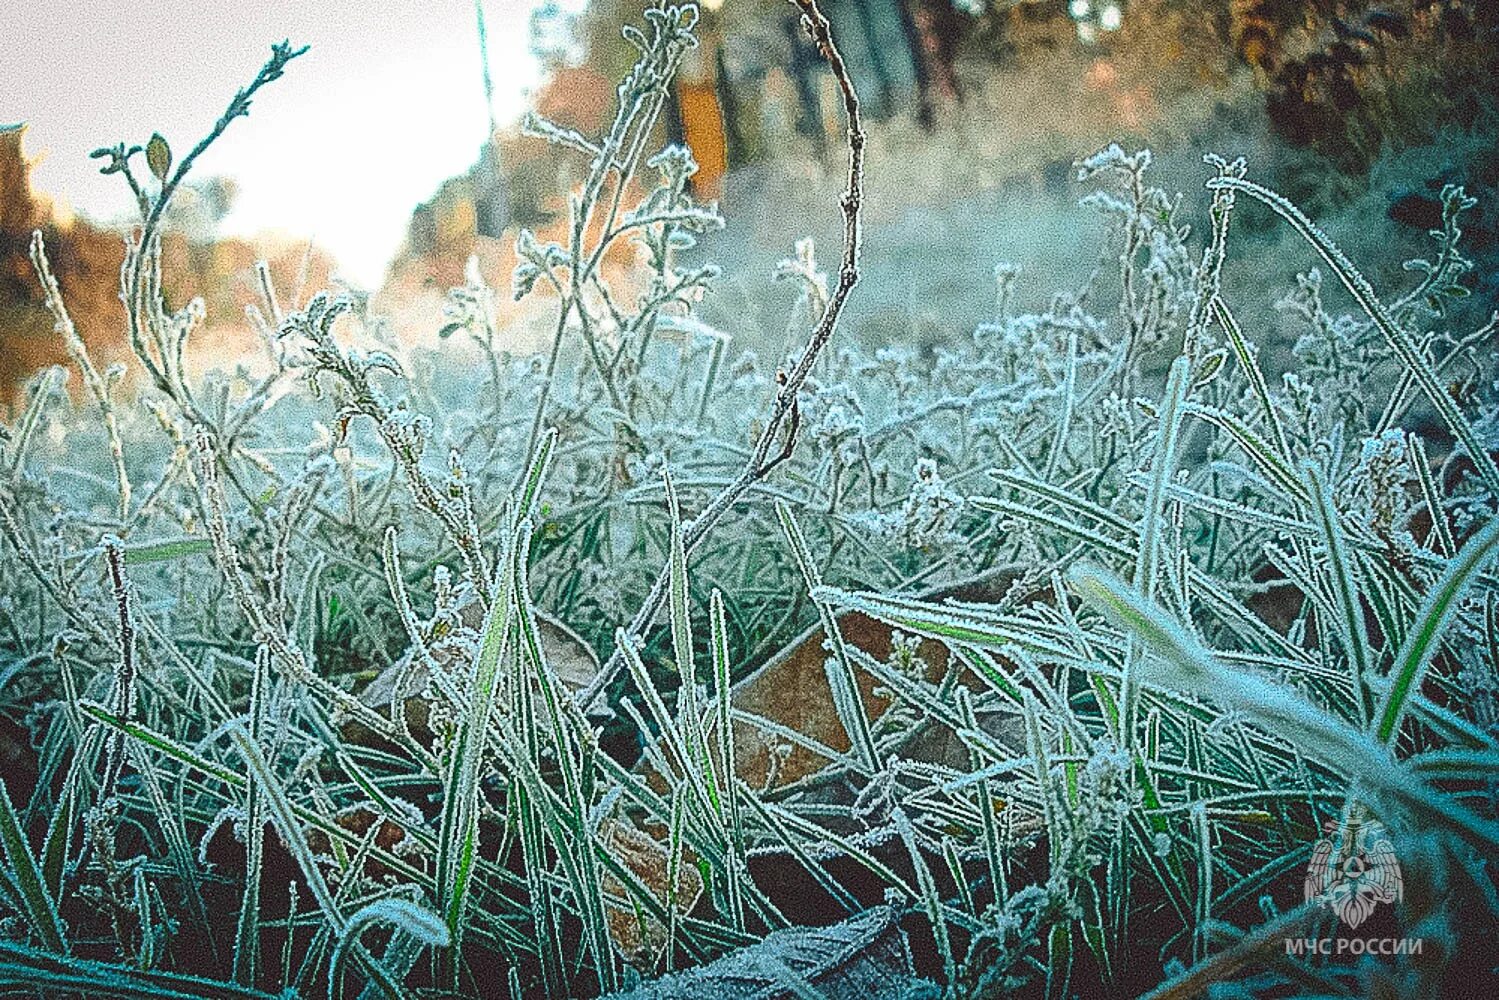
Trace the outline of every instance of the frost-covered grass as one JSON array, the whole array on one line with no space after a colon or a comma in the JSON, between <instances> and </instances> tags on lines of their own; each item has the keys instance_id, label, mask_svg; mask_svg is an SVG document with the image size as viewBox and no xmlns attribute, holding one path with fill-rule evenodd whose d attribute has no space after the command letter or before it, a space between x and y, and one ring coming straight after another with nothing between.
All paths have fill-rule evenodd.
<instances>
[{"instance_id":1,"label":"frost-covered grass","mask_svg":"<svg viewBox=\"0 0 1499 1000\"><path fill-rule=\"evenodd\" d=\"M73 397L46 371L0 439L0 705L33 739L0 794L0 985L46 996L588 996L706 961L776 930L889 902L903 912L927 996L1192 994L1206 982L1235 979L1245 995L1449 995L1491 974L1499 725L1496 496L1499 419L1488 329L1447 330L1447 304L1466 292L1461 189L1445 192L1446 224L1405 288L1374 291L1328 237L1234 161L1206 165L1211 231L1189 233L1149 174L1150 154L1108 147L1077 165L1087 204L1109 217L1117 302L1060 292L1041 313L1015 309L1016 270L997 267L994 315L967 338L932 350L848 348L834 327L858 276L860 140L851 140L841 263L831 276L808 241L782 267L799 294L770 358L741 355L695 312L718 274L692 257L693 238L720 220L690 195L691 152L650 146L668 83L694 37L691 7L651 7L610 129L588 138L533 118L530 129L591 163L564 245L521 233L513 291L556 303L555 336L540 357L509 356L478 268L451 296L444 351L415 359L378 349L375 318L327 294L294 309L261 274L266 373L187 374L183 348L201 311L162 302L155 236L166 203L188 167L161 141L102 154L138 194L142 217L122 279L136 364L127 381L96 369L55 288L50 303L84 385ZM1288 959L1283 940L1334 932L1325 907L1302 903L1302 876L1323 822L1387 825L1404 869L1404 897L1380 935L1422 937L1423 954L1370 962ZM1294 373L1272 382L1257 361L1255 313L1221 280L1236 204L1261 201L1304 238L1308 268L1278 307L1302 328ZM819 622L837 731L797 733L729 694L732 684ZM732 764L746 734L823 754L823 770L790 784L749 784ZM555 620L570 625L599 656L582 682L563 683ZM608 250L638 246L634 287L612 290L599 273ZM282 45L205 144L299 53ZM359 694L393 663L402 675L389 705ZM869 618L895 629L888 658L866 650ZM892 705L874 718L859 688L871 677ZM1323 301L1335 282L1358 308L1345 316Z\"/></svg>"}]
</instances>

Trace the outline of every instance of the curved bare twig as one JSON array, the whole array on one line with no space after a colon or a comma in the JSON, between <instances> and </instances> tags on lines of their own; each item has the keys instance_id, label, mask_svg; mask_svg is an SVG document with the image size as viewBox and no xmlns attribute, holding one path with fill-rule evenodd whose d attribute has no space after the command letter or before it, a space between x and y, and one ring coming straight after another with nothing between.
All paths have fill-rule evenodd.
<instances>
[{"instance_id":1,"label":"curved bare twig","mask_svg":"<svg viewBox=\"0 0 1499 1000\"><path fill-rule=\"evenodd\" d=\"M777 372L777 389L771 413L743 470L709 502L685 530L683 542L689 556L747 491L793 455L800 428L799 394L819 355L831 339L847 297L859 279L858 264L861 246L865 134L862 124L859 99L848 70L832 36L831 27L817 0L788 0L801 11L803 27L828 64L839 86L847 120L847 186L839 201L844 223L841 264L837 283L795 366ZM646 599L624 631L626 641L637 639L650 627L665 600L669 573L664 566ZM578 694L579 705L588 708L624 666L623 653L616 647L590 684Z\"/></svg>"}]
</instances>

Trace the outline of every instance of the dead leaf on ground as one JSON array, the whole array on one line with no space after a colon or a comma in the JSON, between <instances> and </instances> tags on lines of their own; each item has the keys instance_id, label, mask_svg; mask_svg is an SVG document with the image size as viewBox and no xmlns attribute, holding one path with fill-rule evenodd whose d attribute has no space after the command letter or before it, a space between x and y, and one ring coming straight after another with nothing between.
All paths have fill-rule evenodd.
<instances>
[{"instance_id":1,"label":"dead leaf on ground","mask_svg":"<svg viewBox=\"0 0 1499 1000\"><path fill-rule=\"evenodd\" d=\"M686 915L696 904L703 890L703 883L693 855L687 853L678 861L674 891L669 877L670 861L667 845L639 830L627 820L609 819L602 824L598 838L601 846L622 863L645 885L662 908L674 906L679 915ZM643 973L655 968L667 943L667 928L653 916L637 912L633 905L606 901L606 916L610 935L623 957ZM602 885L606 894L628 900L629 895L623 883L613 874L605 874Z\"/></svg>"},{"instance_id":2,"label":"dead leaf on ground","mask_svg":"<svg viewBox=\"0 0 1499 1000\"><path fill-rule=\"evenodd\" d=\"M788 727L842 753L850 749L850 741L838 715L824 667L828 654L824 647L825 633L819 624L803 633L756 671L733 686L733 707ZM752 788L777 788L799 780L824 768L830 761L823 755L749 723L735 721L735 771ZM847 612L836 619L844 642L885 663L892 657L894 628L858 612ZM1021 574L1007 567L978 580L948 586L916 596L933 602L954 599L977 603L995 602ZM904 748L903 757L967 766L967 750L947 728L936 724L927 727ZM949 671L952 662L947 647L939 641L922 638L915 653L925 667L925 681L938 685ZM892 706L890 697L867 671L854 669L861 700L871 723L879 719ZM978 680L961 675L958 682L978 689Z\"/></svg>"}]
</instances>

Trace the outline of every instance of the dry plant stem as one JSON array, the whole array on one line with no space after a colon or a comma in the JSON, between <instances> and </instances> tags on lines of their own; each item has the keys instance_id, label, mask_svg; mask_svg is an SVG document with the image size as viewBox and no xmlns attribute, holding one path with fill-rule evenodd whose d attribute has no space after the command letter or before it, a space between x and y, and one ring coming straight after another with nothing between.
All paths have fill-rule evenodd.
<instances>
[{"instance_id":1,"label":"dry plant stem","mask_svg":"<svg viewBox=\"0 0 1499 1000\"><path fill-rule=\"evenodd\" d=\"M255 262L256 287L265 310L263 314L253 307L247 308L247 316L261 331L272 370L258 381L224 423L220 433L226 450L231 453L240 434L274 403L278 386L287 373L286 352L276 334L285 318L272 281L269 266L264 259Z\"/></svg>"},{"instance_id":2,"label":"dry plant stem","mask_svg":"<svg viewBox=\"0 0 1499 1000\"><path fill-rule=\"evenodd\" d=\"M215 560L236 604L253 630L256 642L265 646L288 679L320 695L350 718L406 748L425 766L430 768L433 762L426 750L397 730L390 720L314 672L306 654L297 643L278 609L253 592L241 569L241 559L229 532L227 507L217 468L217 453L207 428L197 427L194 436L196 466L207 528L213 547Z\"/></svg>"},{"instance_id":3,"label":"dry plant stem","mask_svg":"<svg viewBox=\"0 0 1499 1000\"><path fill-rule=\"evenodd\" d=\"M142 216L141 230L128 242L126 258L122 266L122 300L126 308L128 339L135 354L159 390L171 398L194 424L210 425L183 378L181 337L175 345L170 343L162 322L168 318L161 311L160 266L160 227L168 203L200 155L219 138L236 119L248 115L252 98L259 89L283 75L286 64L307 51L307 46L293 49L288 41L272 45L272 54L249 85L237 92L211 130L181 160L168 178L164 176L158 196L152 201L135 178L129 166L130 154L120 149L114 157L114 167L124 175L136 197Z\"/></svg>"},{"instance_id":4,"label":"dry plant stem","mask_svg":"<svg viewBox=\"0 0 1499 1000\"><path fill-rule=\"evenodd\" d=\"M584 286L597 282L597 271L608 248L625 230L615 227L624 194L638 168L646 139L652 132L665 98L656 94L631 139L630 128L643 98L638 96L631 103L621 102L609 131L595 156L597 165L581 195L570 204L572 232L568 282L565 288L550 271L545 276L562 300L530 430L522 470L530 466L540 441L568 319L575 309L590 358L614 408L623 414L625 405L614 379L617 358L605 362L582 300ZM584 252L584 243L593 216L611 172L616 176L598 243L591 252ZM665 69L667 79L675 74L675 63Z\"/></svg>"},{"instance_id":5,"label":"dry plant stem","mask_svg":"<svg viewBox=\"0 0 1499 1000\"><path fill-rule=\"evenodd\" d=\"M332 336L332 324L350 307L346 300L329 301L316 295L306 311L286 318L282 330L305 338L320 367L346 384L351 401L339 417L344 424L358 414L370 419L401 471L416 505L434 517L463 561L466 572L483 607L488 607L491 570L480 543L473 508L466 486L452 502L445 500L441 489L421 467L421 443L404 435L395 413L376 390L370 378L369 371L339 349ZM456 454L449 460L456 463Z\"/></svg>"},{"instance_id":6,"label":"dry plant stem","mask_svg":"<svg viewBox=\"0 0 1499 1000\"><path fill-rule=\"evenodd\" d=\"M104 421L113 464L118 484L119 501L118 516L122 524L128 522L131 502L131 486L124 461L123 445L107 382L95 366L82 339L77 332L47 258L42 232L36 229L31 236L30 253L32 263L44 292L47 307L54 317L54 329L62 338L67 352L79 368L87 388L101 411Z\"/></svg>"},{"instance_id":7,"label":"dry plant stem","mask_svg":"<svg viewBox=\"0 0 1499 1000\"><path fill-rule=\"evenodd\" d=\"M100 644L112 644L114 640L89 611L80 607L70 588L66 588L46 567L27 539L16 511L7 495L0 491L0 535L15 549L17 556L43 592L66 616L71 624Z\"/></svg>"},{"instance_id":8,"label":"dry plant stem","mask_svg":"<svg viewBox=\"0 0 1499 1000\"><path fill-rule=\"evenodd\" d=\"M105 541L104 550L117 612L118 634L118 654L112 707L117 717L129 721L134 715L136 668L136 648L134 619L128 582L125 573L123 548L116 538ZM110 735L107 747L107 763L100 796L101 801L113 794L123 767L124 753L124 734L116 732Z\"/></svg>"},{"instance_id":9,"label":"dry plant stem","mask_svg":"<svg viewBox=\"0 0 1499 1000\"><path fill-rule=\"evenodd\" d=\"M778 385L771 416L762 431L743 470L716 495L684 531L683 542L689 556L728 511L751 488L792 455L800 429L799 393L819 356L831 338L848 295L859 279L858 264L862 237L861 210L863 189L865 136L858 97L848 70L832 36L830 24L815 0L790 0L802 13L802 25L826 61L839 86L847 119L848 168L846 189L839 202L844 221L843 250L838 282L796 365L788 372L777 372ZM666 598L669 578L669 562L658 575L645 601L624 631L626 640L637 640L650 627ZM578 696L579 705L588 708L624 666L623 652L617 647L590 683ZM779 451L771 454L779 441Z\"/></svg>"}]
</instances>

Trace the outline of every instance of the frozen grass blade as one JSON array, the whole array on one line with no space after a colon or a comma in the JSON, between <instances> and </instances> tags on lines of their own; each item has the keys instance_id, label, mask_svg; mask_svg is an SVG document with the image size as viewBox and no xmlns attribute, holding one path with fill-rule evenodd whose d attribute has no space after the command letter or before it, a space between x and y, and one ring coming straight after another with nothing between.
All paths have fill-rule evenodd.
<instances>
[{"instance_id":1,"label":"frozen grass blade","mask_svg":"<svg viewBox=\"0 0 1499 1000\"><path fill-rule=\"evenodd\" d=\"M8 440L9 475L12 480L18 479L24 469L26 457L43 413L54 395L63 385L65 374L64 370L55 366L45 370L32 380L30 397L13 433Z\"/></svg>"},{"instance_id":2,"label":"frozen grass blade","mask_svg":"<svg viewBox=\"0 0 1499 1000\"><path fill-rule=\"evenodd\" d=\"M668 578L668 608L674 657L680 684L678 691L677 718L682 730L684 749L689 756L682 766L701 770L709 801L722 823L723 809L709 755L698 698L698 685L689 600L689 579L682 516L675 488L668 470L663 472L663 481L671 524Z\"/></svg>"},{"instance_id":3,"label":"frozen grass blade","mask_svg":"<svg viewBox=\"0 0 1499 1000\"><path fill-rule=\"evenodd\" d=\"M110 394L110 385L97 368L67 309L59 286L48 261L43 235L39 229L32 232L30 248L31 261L44 292L45 302L54 319L54 329L62 338L67 352L79 369L87 389L97 405L104 423L117 484L118 498L117 515L122 524L130 519L132 489L126 466L118 419Z\"/></svg>"},{"instance_id":4,"label":"frozen grass blade","mask_svg":"<svg viewBox=\"0 0 1499 1000\"><path fill-rule=\"evenodd\" d=\"M199 870L188 842L182 814L169 803L161 778L156 769L155 762L141 744L132 742L125 747L155 815L173 867L186 895L189 909L201 928L209 928L207 908L201 893L199 881Z\"/></svg>"},{"instance_id":5,"label":"frozen grass blade","mask_svg":"<svg viewBox=\"0 0 1499 1000\"><path fill-rule=\"evenodd\" d=\"M76 996L109 997L115 1000L284 1000L279 996L228 982L199 977L152 970L140 970L127 965L86 960L34 950L10 941L0 941L0 992L9 995L60 997Z\"/></svg>"},{"instance_id":6,"label":"frozen grass blade","mask_svg":"<svg viewBox=\"0 0 1499 1000\"><path fill-rule=\"evenodd\" d=\"M528 546L519 543L512 548L511 567L518 630L525 657L534 667L534 679L517 670L517 693L527 714L534 711L533 691L539 691L547 713L552 741L552 754L562 773L562 795L557 797L537 771L529 749L509 740L513 772L529 786L529 800L538 810L561 861L593 954L601 991L612 992L618 985L608 930L601 878L596 859L588 807L577 758L586 753L574 728L584 730L583 720L565 714L560 686L546 660L530 598L527 558ZM535 734L535 722L527 722L526 731ZM566 707L576 713L576 706L569 701Z\"/></svg>"},{"instance_id":7,"label":"frozen grass blade","mask_svg":"<svg viewBox=\"0 0 1499 1000\"><path fill-rule=\"evenodd\" d=\"M1412 696L1419 692L1422 680L1447 626L1453 617L1466 590L1499 547L1499 517L1492 520L1463 547L1431 589L1394 659L1390 673L1391 683L1379 710L1374 736L1380 743L1389 744L1394 737Z\"/></svg>"},{"instance_id":8,"label":"frozen grass blade","mask_svg":"<svg viewBox=\"0 0 1499 1000\"><path fill-rule=\"evenodd\" d=\"M1040 707L1034 695L1026 692L1023 711L1027 744L1037 786L1043 823L1047 836L1050 863L1054 869L1058 866L1066 834L1061 821L1063 804L1059 800L1051 771L1050 757L1040 716Z\"/></svg>"},{"instance_id":9,"label":"frozen grass blade","mask_svg":"<svg viewBox=\"0 0 1499 1000\"><path fill-rule=\"evenodd\" d=\"M1004 898L1009 892L1007 876L995 813L1004 806L996 802L987 778L982 775L979 758L976 752L970 749L970 772L979 774L975 790L977 798L976 808L980 818L984 855L990 879L990 890L996 900ZM971 697L967 689L960 687L956 692L959 710L968 729L977 729L978 723L972 707Z\"/></svg>"},{"instance_id":10,"label":"frozen grass blade","mask_svg":"<svg viewBox=\"0 0 1499 1000\"><path fill-rule=\"evenodd\" d=\"M817 596L822 589L820 576L804 537L789 508L783 501L776 501L776 510L783 532L809 593L817 605L825 636L824 645L832 655L825 665L836 712L849 739L853 755L867 773L877 773L881 768L880 758L872 737L869 721L859 691L851 659L837 620L824 600Z\"/></svg>"},{"instance_id":11,"label":"frozen grass blade","mask_svg":"<svg viewBox=\"0 0 1499 1000\"><path fill-rule=\"evenodd\" d=\"M67 954L69 950L65 928L58 913L56 902L49 891L13 806L5 780L0 777L0 842L22 910L32 931L47 950L57 954Z\"/></svg>"},{"instance_id":12,"label":"frozen grass blade","mask_svg":"<svg viewBox=\"0 0 1499 1000\"><path fill-rule=\"evenodd\" d=\"M1066 449L1076 400L1078 337L1075 331L1068 334L1066 372L1062 387L1062 412L1057 422L1055 436L1048 453L1046 469L1043 477L1047 482L1051 481Z\"/></svg>"},{"instance_id":13,"label":"frozen grass blade","mask_svg":"<svg viewBox=\"0 0 1499 1000\"><path fill-rule=\"evenodd\" d=\"M938 952L943 962L946 981L950 984L956 983L957 968L944 912L944 907L934 878L919 845L914 827L906 811L898 806L892 811L892 821L909 854Z\"/></svg>"},{"instance_id":14,"label":"frozen grass blade","mask_svg":"<svg viewBox=\"0 0 1499 1000\"><path fill-rule=\"evenodd\" d=\"M1372 666L1355 564L1348 553L1338 513L1335 508L1331 489L1319 469L1309 462L1304 468L1308 483L1308 489L1315 501L1328 561L1328 571L1336 597L1341 627L1336 633L1349 657L1357 723L1362 728L1367 728L1374 712L1367 680Z\"/></svg>"},{"instance_id":15,"label":"frozen grass blade","mask_svg":"<svg viewBox=\"0 0 1499 1000\"><path fill-rule=\"evenodd\" d=\"M715 694L716 722L715 731L722 786L724 790L728 816L729 852L726 865L730 915L736 930L744 930L743 893L741 885L741 868L745 854L745 838L739 804L739 785L736 769L736 749L732 715L731 665L724 605L722 593L715 587L710 596L710 636Z\"/></svg>"},{"instance_id":16,"label":"frozen grass blade","mask_svg":"<svg viewBox=\"0 0 1499 1000\"><path fill-rule=\"evenodd\" d=\"M858 611L904 630L948 642L970 645L1001 652L1013 645L1062 662L1078 659L1075 651L1062 644L1057 637L1045 635L1040 623L962 606L946 606L913 599L861 592L854 593L823 584L811 595L815 601Z\"/></svg>"},{"instance_id":17,"label":"frozen grass blade","mask_svg":"<svg viewBox=\"0 0 1499 1000\"><path fill-rule=\"evenodd\" d=\"M1241 370L1253 391L1272 434L1280 457L1289 461L1292 454L1286 434L1262 370L1254 347L1245 337L1238 322L1221 298L1215 296L1212 302L1212 310L1227 335Z\"/></svg>"},{"instance_id":18,"label":"frozen grass blade","mask_svg":"<svg viewBox=\"0 0 1499 1000\"><path fill-rule=\"evenodd\" d=\"M1197 837L1199 869L1193 943L1193 961L1201 961L1206 951L1212 911L1213 891L1213 863L1212 828L1209 822L1205 805L1197 801L1190 811L1193 827Z\"/></svg>"},{"instance_id":19,"label":"frozen grass blade","mask_svg":"<svg viewBox=\"0 0 1499 1000\"><path fill-rule=\"evenodd\" d=\"M1134 584L1150 599L1154 596L1161 545L1161 527L1167 488L1174 477L1182 407L1188 388L1191 361L1181 355L1172 364L1158 413L1156 439L1144 512L1139 528L1140 541L1134 568ZM1118 742L1127 754L1135 748L1138 689L1135 667L1138 654L1133 641L1126 652L1120 688Z\"/></svg>"},{"instance_id":20,"label":"frozen grass blade","mask_svg":"<svg viewBox=\"0 0 1499 1000\"><path fill-rule=\"evenodd\" d=\"M490 602L481 631L479 651L466 687L470 701L457 723L445 785L437 859L438 905L449 929L453 951L461 950L470 883L478 850L478 823L481 791L479 786L487 734L496 697L504 656L512 641L514 600L511 591L513 576L504 572L501 586ZM507 535L506 555L516 545L524 552L529 542L529 531ZM502 567L508 560L503 557L497 561Z\"/></svg>"},{"instance_id":21,"label":"frozen grass blade","mask_svg":"<svg viewBox=\"0 0 1499 1000\"><path fill-rule=\"evenodd\" d=\"M365 930L377 923L391 924L396 935L403 935L430 947L446 947L450 942L448 928L438 915L410 900L401 898L385 898L366 905L354 913L348 920L337 940L329 962L328 979L328 996L333 997L342 995L343 970L351 951Z\"/></svg>"},{"instance_id":22,"label":"frozen grass blade","mask_svg":"<svg viewBox=\"0 0 1499 1000\"><path fill-rule=\"evenodd\" d=\"M524 477L519 503L516 508L515 516L521 519L530 518L534 520L537 512L541 491L551 464L558 436L557 428L549 428L541 437L538 443L535 455L528 467Z\"/></svg>"},{"instance_id":23,"label":"frozen grass blade","mask_svg":"<svg viewBox=\"0 0 1499 1000\"><path fill-rule=\"evenodd\" d=\"M236 928L233 964L233 975L236 981L252 986L258 981L260 966L260 898L264 843L264 819L261 804L261 794L254 782L245 786L243 802L246 828L246 876ZM270 678L269 650L262 646L257 649L249 702L249 734L254 741L263 737L266 690Z\"/></svg>"},{"instance_id":24,"label":"frozen grass blade","mask_svg":"<svg viewBox=\"0 0 1499 1000\"><path fill-rule=\"evenodd\" d=\"M1180 425L1180 411L1187 391L1190 365L1186 357L1178 357L1172 364L1159 411L1157 438L1150 468L1150 481L1140 531L1140 543L1133 583L1148 598L1152 598L1156 588L1157 564L1160 557L1161 527L1166 491L1174 476ZM1127 706L1123 714L1125 725L1129 725L1133 717ZM1126 689L1126 706L1129 700Z\"/></svg>"},{"instance_id":25,"label":"frozen grass blade","mask_svg":"<svg viewBox=\"0 0 1499 1000\"><path fill-rule=\"evenodd\" d=\"M1298 208L1278 193L1241 178L1223 176L1207 181L1210 190L1228 189L1245 193L1262 202L1283 218L1316 250L1371 320L1420 386L1430 402L1464 446L1480 477L1490 491L1499 493L1499 470L1474 428L1447 390L1430 361L1409 333L1379 300L1373 288L1337 245Z\"/></svg>"},{"instance_id":26,"label":"frozen grass blade","mask_svg":"<svg viewBox=\"0 0 1499 1000\"><path fill-rule=\"evenodd\" d=\"M1184 412L1212 424L1227 433L1251 459L1270 483L1301 504L1308 504L1310 499L1302 482L1286 459L1269 443L1238 416L1218 408L1194 401L1184 403Z\"/></svg>"},{"instance_id":27,"label":"frozen grass blade","mask_svg":"<svg viewBox=\"0 0 1499 1000\"><path fill-rule=\"evenodd\" d=\"M1000 483L1015 489L1032 493L1119 532L1134 534L1139 526L1122 516L1071 491L1032 477L1019 470L990 469L987 474Z\"/></svg>"},{"instance_id":28,"label":"frozen grass blade","mask_svg":"<svg viewBox=\"0 0 1499 1000\"><path fill-rule=\"evenodd\" d=\"M1423 496L1432 520L1432 530L1440 554L1449 559L1456 553L1457 549L1445 511L1433 479L1423 440L1418 434L1408 433L1406 439L1410 462L1417 475Z\"/></svg>"},{"instance_id":29,"label":"frozen grass blade","mask_svg":"<svg viewBox=\"0 0 1499 1000\"><path fill-rule=\"evenodd\" d=\"M87 789L89 779L97 765L99 749L105 732L97 727L90 727L74 747L74 754L57 799L44 843L40 863L45 884L54 899L61 898L65 871L73 849L74 822Z\"/></svg>"},{"instance_id":30,"label":"frozen grass blade","mask_svg":"<svg viewBox=\"0 0 1499 1000\"><path fill-rule=\"evenodd\" d=\"M718 815L696 759L689 750L681 728L668 709L633 642L623 630L618 630L615 641L620 642L627 668L658 731L659 737L671 751L692 794L697 799L698 811L716 820Z\"/></svg>"},{"instance_id":31,"label":"frozen grass blade","mask_svg":"<svg viewBox=\"0 0 1499 1000\"><path fill-rule=\"evenodd\" d=\"M1021 518L1081 541L1098 553L1106 553L1126 561L1133 560L1137 550L1131 545L1111 538L1095 530L1067 520L1061 516L1030 506L1006 500L978 496L968 498L968 502L976 508L1008 516Z\"/></svg>"}]
</instances>

